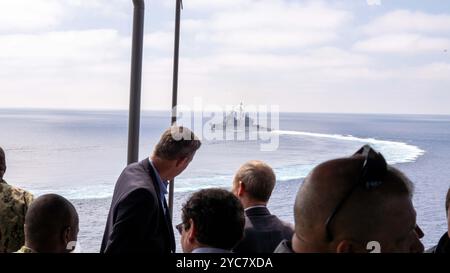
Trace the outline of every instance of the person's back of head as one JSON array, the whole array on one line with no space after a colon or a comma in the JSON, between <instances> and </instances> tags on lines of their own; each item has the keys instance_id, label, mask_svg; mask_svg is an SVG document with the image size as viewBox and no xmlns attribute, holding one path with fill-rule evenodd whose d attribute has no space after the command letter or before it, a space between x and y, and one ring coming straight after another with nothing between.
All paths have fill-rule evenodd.
<instances>
[{"instance_id":1,"label":"person's back of head","mask_svg":"<svg viewBox=\"0 0 450 273\"><path fill-rule=\"evenodd\" d=\"M3 178L6 171L6 161L5 154L4 150L0 147L0 182L3 181Z\"/></svg>"},{"instance_id":2,"label":"person's back of head","mask_svg":"<svg viewBox=\"0 0 450 273\"><path fill-rule=\"evenodd\" d=\"M180 126L170 126L162 135L154 150L154 155L162 159L169 160L176 160L185 158L190 157L200 148L201 144L200 140L198 138L191 130L186 127Z\"/></svg>"},{"instance_id":3,"label":"person's back of head","mask_svg":"<svg viewBox=\"0 0 450 273\"><path fill-rule=\"evenodd\" d=\"M424 235L416 224L416 215L412 202L413 186L411 182L405 175L395 168L388 165L382 155L373 150L369 146L365 146L351 157L337 159L325 162L316 167L307 177L297 193L294 210L295 224L295 233L293 237L292 247L295 252L368 252L368 250L386 252L423 252L423 246L419 239Z\"/></svg>"},{"instance_id":4,"label":"person's back of head","mask_svg":"<svg viewBox=\"0 0 450 273\"><path fill-rule=\"evenodd\" d=\"M235 176L233 182L233 192L242 202L245 208L256 205L265 205L269 200L275 185L276 177L271 167L262 161L253 160L246 163L240 167Z\"/></svg>"},{"instance_id":5,"label":"person's back of head","mask_svg":"<svg viewBox=\"0 0 450 273\"><path fill-rule=\"evenodd\" d=\"M182 224L178 225L177 228L181 234L181 244L185 253L189 253L198 248L204 247L220 249L229 251L242 239L245 221L243 208L239 200L231 193L222 189L205 189L194 193L183 206L182 211Z\"/></svg>"},{"instance_id":6,"label":"person's back of head","mask_svg":"<svg viewBox=\"0 0 450 273\"><path fill-rule=\"evenodd\" d=\"M180 174L189 164L192 160L196 152L201 147L201 142L195 134L188 128L181 126L176 126L174 125L167 129L162 135L159 141L155 147L151 159L154 164L159 165L160 169L165 169L158 171L168 174L164 174L167 178L169 180Z\"/></svg>"},{"instance_id":7,"label":"person's back of head","mask_svg":"<svg viewBox=\"0 0 450 273\"><path fill-rule=\"evenodd\" d=\"M25 219L25 246L37 252L48 253L59 253L70 252L75 245L77 238L79 227L79 223L78 215L75 208L68 200L61 196L54 194L47 194L39 197L32 203L27 212Z\"/></svg>"}]
</instances>

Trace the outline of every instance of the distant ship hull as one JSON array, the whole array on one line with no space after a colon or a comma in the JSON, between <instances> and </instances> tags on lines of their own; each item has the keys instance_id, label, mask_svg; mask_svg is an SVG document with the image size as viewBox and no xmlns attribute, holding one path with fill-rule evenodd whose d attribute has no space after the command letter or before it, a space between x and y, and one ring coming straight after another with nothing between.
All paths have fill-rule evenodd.
<instances>
[{"instance_id":1,"label":"distant ship hull","mask_svg":"<svg viewBox=\"0 0 450 273\"><path fill-rule=\"evenodd\" d=\"M239 108L239 112L234 110L223 118L223 123L218 123L212 124L210 127L211 131L221 130L222 131L232 131L236 132L244 130L247 132L252 131L271 131L271 128L263 127L256 123L253 119L249 117L248 113L244 113L243 108L243 104L242 101Z\"/></svg>"}]
</instances>

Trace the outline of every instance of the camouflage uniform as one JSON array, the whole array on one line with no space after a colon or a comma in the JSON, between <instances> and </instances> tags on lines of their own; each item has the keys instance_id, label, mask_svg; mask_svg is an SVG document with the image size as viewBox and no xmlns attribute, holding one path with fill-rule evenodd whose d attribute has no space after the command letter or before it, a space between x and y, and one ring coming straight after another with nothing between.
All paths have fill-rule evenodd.
<instances>
[{"instance_id":1,"label":"camouflage uniform","mask_svg":"<svg viewBox=\"0 0 450 273\"><path fill-rule=\"evenodd\" d=\"M16 251L24 245L24 223L26 211L33 200L33 195L27 191L8 185L5 181L0 178L0 253L8 252L8 253Z\"/></svg>"},{"instance_id":2,"label":"camouflage uniform","mask_svg":"<svg viewBox=\"0 0 450 273\"><path fill-rule=\"evenodd\" d=\"M23 246L17 251L13 253L38 253L36 252L30 248L26 247L27 246Z\"/></svg>"}]
</instances>

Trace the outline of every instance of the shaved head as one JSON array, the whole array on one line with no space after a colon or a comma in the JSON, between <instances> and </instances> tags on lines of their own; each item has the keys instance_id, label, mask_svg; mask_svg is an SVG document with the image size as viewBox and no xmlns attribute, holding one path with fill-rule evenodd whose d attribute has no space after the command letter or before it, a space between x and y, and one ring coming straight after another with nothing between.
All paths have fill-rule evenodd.
<instances>
[{"instance_id":1,"label":"shaved head","mask_svg":"<svg viewBox=\"0 0 450 273\"><path fill-rule=\"evenodd\" d=\"M295 235L306 245L311 244L310 252L334 251L336 246L327 241L326 222L338 205L347 195L349 196L337 212L329 227L336 242L347 239L362 242L366 242L374 240L382 240L386 232L387 219L397 221L396 225L402 225L401 221L409 226L406 229L415 227L415 213L411 202L413 190L413 186L410 180L398 170L390 166L378 178L382 183L368 190L363 182L358 184L365 158L359 154L351 157L337 159L325 162L316 167L307 177L297 193L294 210L295 222Z\"/></svg>"},{"instance_id":2,"label":"shaved head","mask_svg":"<svg viewBox=\"0 0 450 273\"><path fill-rule=\"evenodd\" d=\"M54 194L47 194L40 197L33 201L28 210L25 219L25 238L27 246L39 252L62 252L66 249L68 241L76 241L78 230L78 215L75 208L68 200L61 196Z\"/></svg>"}]
</instances>

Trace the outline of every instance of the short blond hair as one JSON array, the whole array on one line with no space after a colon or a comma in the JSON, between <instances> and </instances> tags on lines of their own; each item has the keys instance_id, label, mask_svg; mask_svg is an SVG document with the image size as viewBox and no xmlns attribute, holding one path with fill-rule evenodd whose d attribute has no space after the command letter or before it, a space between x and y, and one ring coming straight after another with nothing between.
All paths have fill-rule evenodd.
<instances>
[{"instance_id":1,"label":"short blond hair","mask_svg":"<svg viewBox=\"0 0 450 273\"><path fill-rule=\"evenodd\" d=\"M269 200L275 185L276 180L276 176L271 167L267 164L261 161L255 160L247 162L240 167L236 174L233 182L235 185L240 182L244 184L246 192L248 193L251 198L257 201L267 202Z\"/></svg>"}]
</instances>

